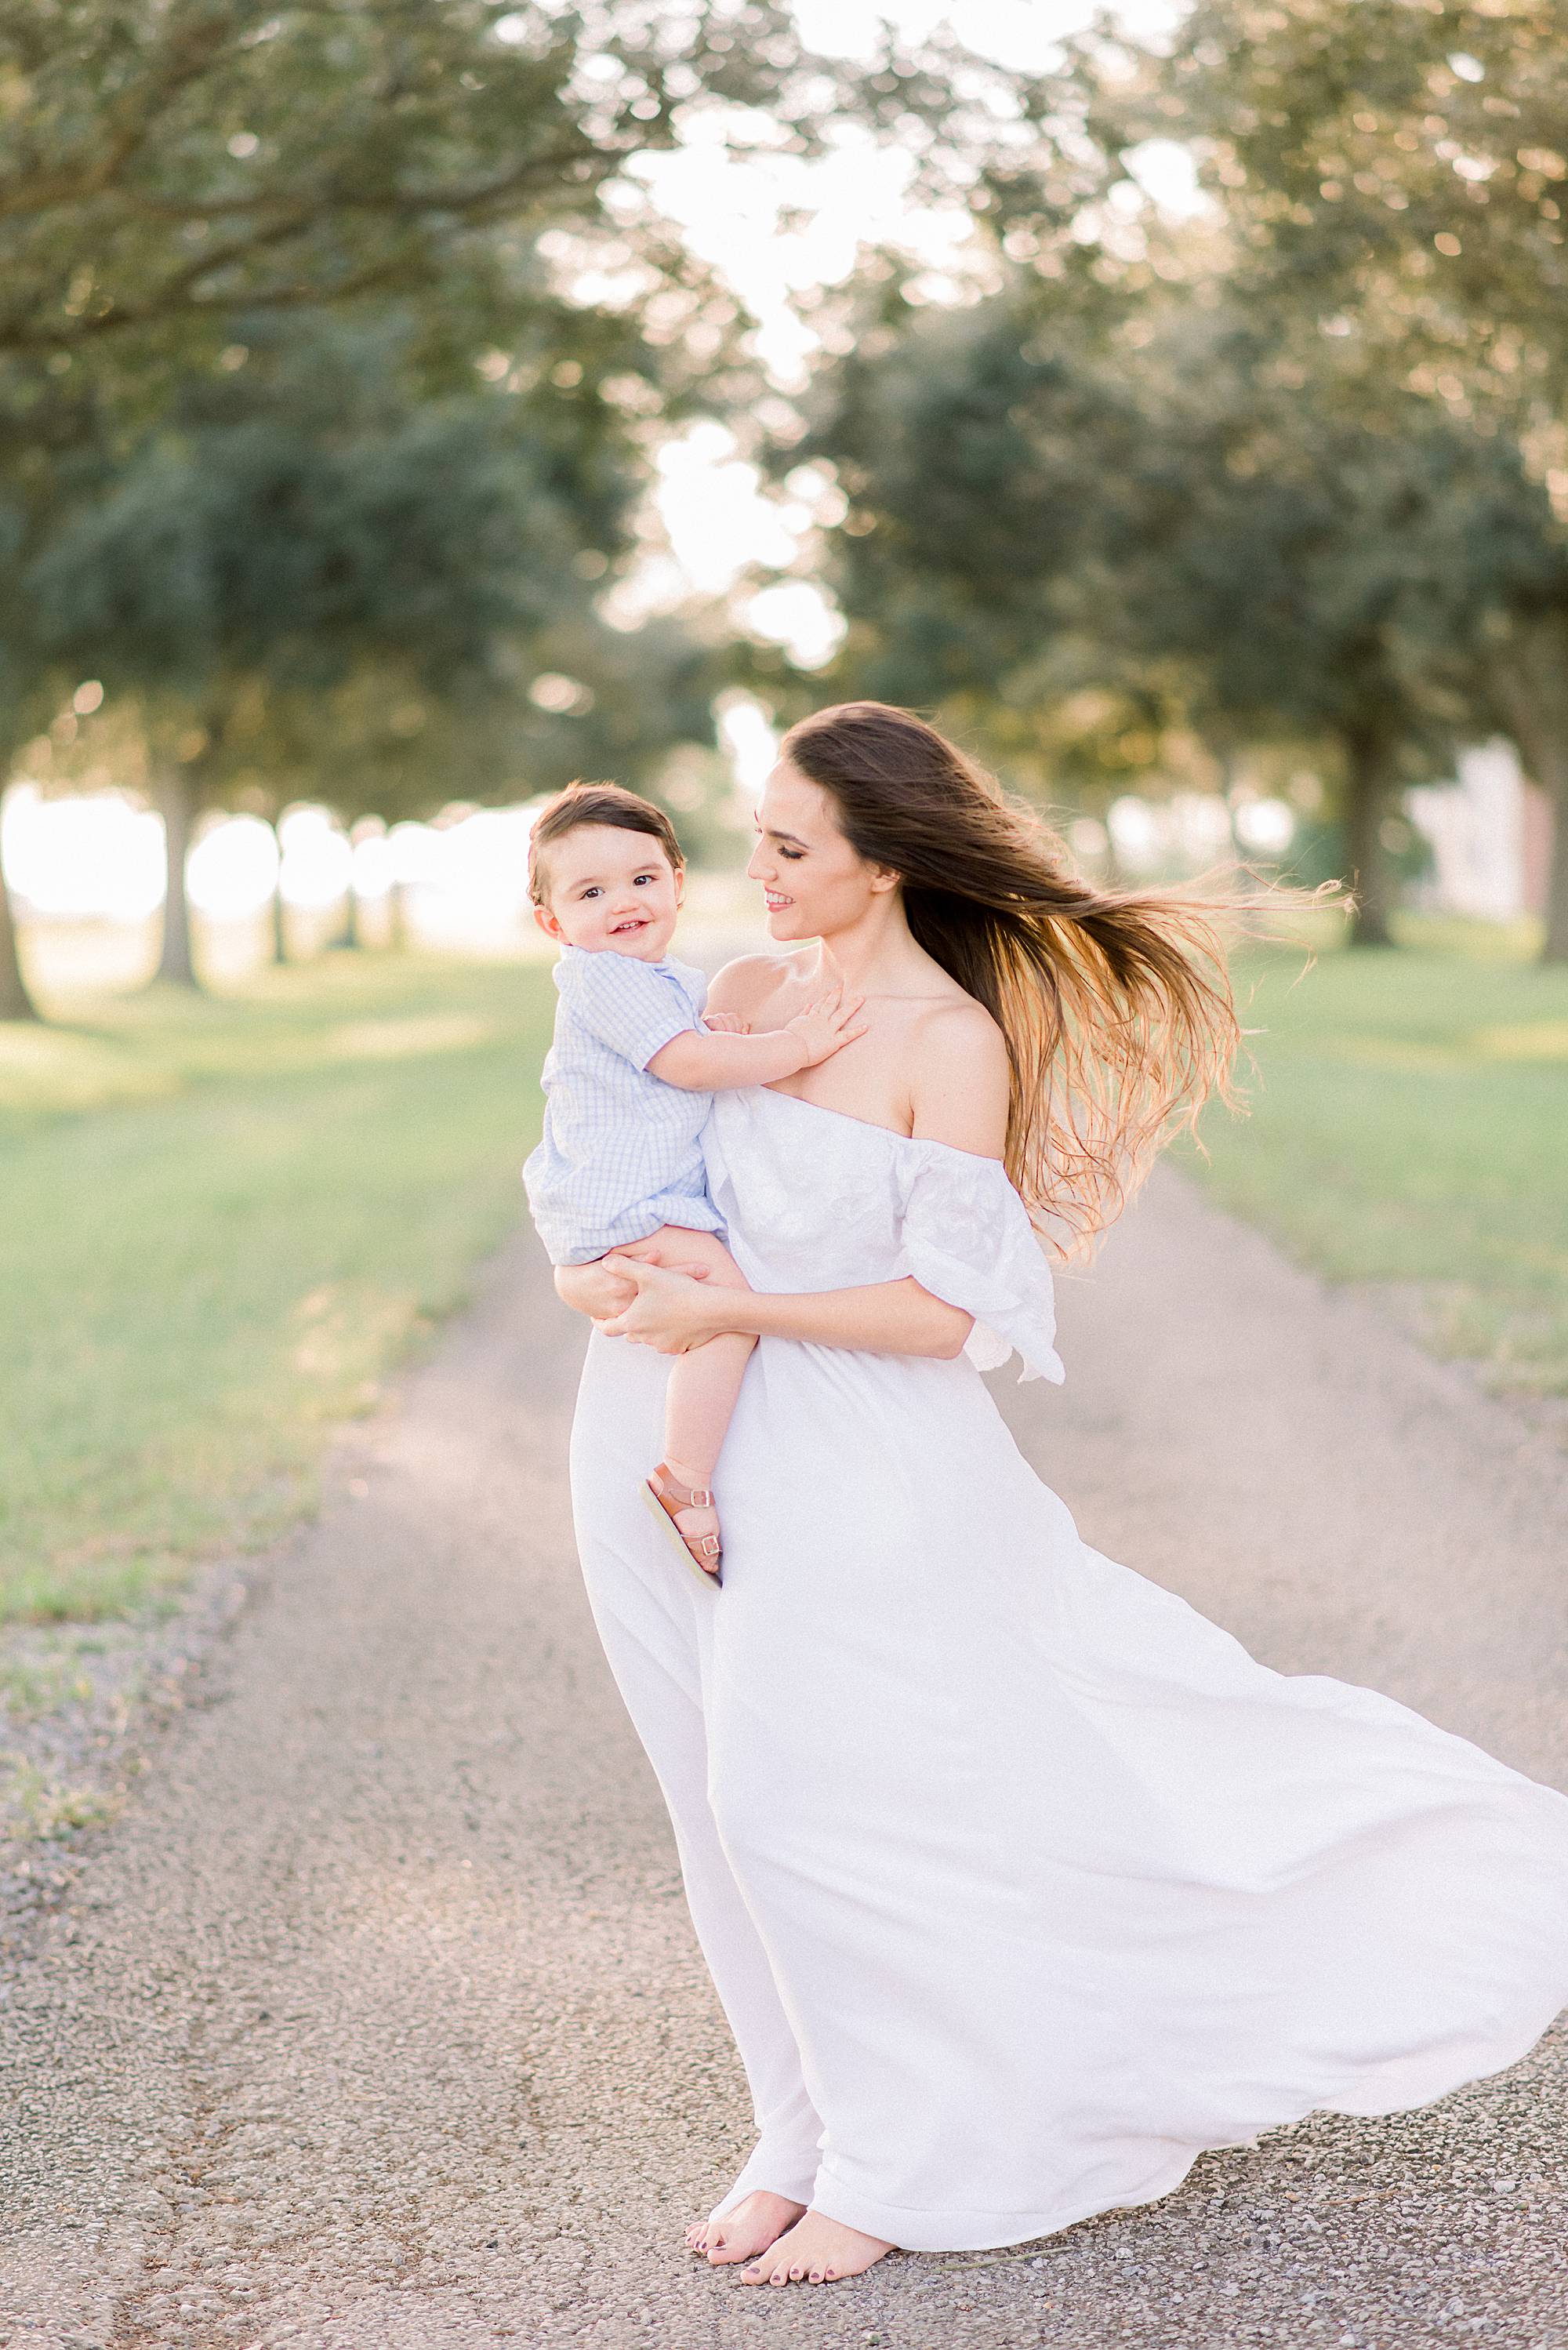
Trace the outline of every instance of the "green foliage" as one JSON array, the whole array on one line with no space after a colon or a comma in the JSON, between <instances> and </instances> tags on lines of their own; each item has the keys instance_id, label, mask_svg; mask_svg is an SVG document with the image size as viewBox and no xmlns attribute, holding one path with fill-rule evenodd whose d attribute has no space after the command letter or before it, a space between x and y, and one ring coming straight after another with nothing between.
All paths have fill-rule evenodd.
<instances>
[{"instance_id":1,"label":"green foliage","mask_svg":"<svg viewBox=\"0 0 1568 2350\"><path fill-rule=\"evenodd\" d=\"M804 152L847 120L892 130L926 178L997 143L1000 115L1039 105L1028 82L970 64L960 90L950 41L850 68L809 57L777 0L701 0L680 12L623 0L564 10L525 0L351 0L328 9L238 0L49 0L0 15L0 660L8 749L47 721L74 668L141 697L156 766L186 765L164 795L240 790L259 806L348 773L359 805L427 805L454 766L472 777L468 796L612 764L650 769L676 740L711 738L697 701L713 660L670 626L647 639L639 681L589 601L623 543L649 416L755 392L755 369L736 348L737 313L624 171L714 110L742 142L766 109L765 143ZM578 682L570 711L526 702L522 690L540 669ZM580 297L586 271L614 289L597 303Z\"/></svg>"},{"instance_id":2,"label":"green foliage","mask_svg":"<svg viewBox=\"0 0 1568 2350\"><path fill-rule=\"evenodd\" d=\"M598 191L631 156L671 142L678 109L705 97L730 104L787 99L801 52L786 11L759 0L729 11L699 5L679 16L621 0L566 12L519 0L357 0L331 8L244 0L39 0L0 22L0 184L5 191L0 350L36 356L66 378L119 344L126 350L114 387L130 400L161 405L157 356L218 347L232 317L420 292L440 317L516 324L539 286L532 243L547 223L598 222Z\"/></svg>"},{"instance_id":3,"label":"green foliage","mask_svg":"<svg viewBox=\"0 0 1568 2350\"><path fill-rule=\"evenodd\" d=\"M642 474L619 415L590 391L568 401L557 388L475 384L459 396L422 398L404 322L264 324L245 366L219 384L189 384L171 420L120 457L107 457L17 584L41 672L63 681L91 671L109 696L92 728L101 733L132 696L158 760L181 762L200 794L271 808L308 791L351 812L425 813L447 799L524 795L594 764L643 773L677 739L711 740L711 658L673 623L630 640L598 619L593 600L603 574L625 546ZM539 672L573 681L539 706L528 691Z\"/></svg>"},{"instance_id":4,"label":"green foliage","mask_svg":"<svg viewBox=\"0 0 1568 2350\"><path fill-rule=\"evenodd\" d=\"M1568 68L1568 20L1555 0L1445 0L1440 7L1413 7L1399 0L1361 0L1349 11L1324 0L1292 0L1284 8L1206 0L1189 14L1173 57L1145 60L1143 127L1202 138L1205 174L1238 233L1241 280L1315 324L1345 304L1355 331L1386 351L1411 386L1458 413L1529 421L1543 398L1560 416L1568 382L1568 317L1563 299L1568 157L1563 151L1563 85Z\"/></svg>"},{"instance_id":5,"label":"green foliage","mask_svg":"<svg viewBox=\"0 0 1568 2350\"><path fill-rule=\"evenodd\" d=\"M144 426L167 412L169 384L219 361L239 318L401 302L418 317L424 361L452 387L485 347L578 367L594 360L597 314L559 297L540 246L547 234L614 274L649 343L679 366L686 329L701 326L684 362L711 379L734 312L623 173L641 157L673 144L703 111L722 116L728 134L804 153L847 122L892 135L928 190L1016 146L1013 131L1047 105L1044 85L985 66L940 33L909 54L885 43L863 66L812 57L783 0L591 0L566 9L538 0L345 0L330 7L271 0L38 0L0 11L0 384L23 445L44 455L114 417Z\"/></svg>"},{"instance_id":6,"label":"green foliage","mask_svg":"<svg viewBox=\"0 0 1568 2350\"><path fill-rule=\"evenodd\" d=\"M111 692L130 688L199 697L219 676L268 670L303 685L330 686L368 646L405 660L416 677L482 676L502 634L539 627L561 597L587 599L571 563L585 544L618 534L628 483L542 438L524 403L482 391L437 404L396 398L397 356L386 334L357 338L339 333L296 338L275 368L196 403L115 466L31 565L24 579L41 647L80 668L90 662Z\"/></svg>"},{"instance_id":7,"label":"green foliage","mask_svg":"<svg viewBox=\"0 0 1568 2350\"><path fill-rule=\"evenodd\" d=\"M1548 346L1562 331L1559 180L1568 162L1550 148L1551 58L1568 70L1568 26L1554 9L1413 8L1385 0L1345 13L1311 0L1277 7L1197 8L1174 48L1139 52L1102 26L1078 47L1038 165L995 192L1003 287L973 307L934 317L867 284L866 330L817 383L811 452L834 463L850 504L831 561L850 628L835 685L936 707L1057 795L1112 784L1122 743L1150 749L1195 726L1224 766L1237 746L1288 736L1324 745L1338 779L1364 936L1386 936L1385 816L1401 780L1447 764L1454 743L1506 730L1563 811L1548 952L1568 956L1568 434ZM1182 226L1158 217L1138 191L1139 149L1147 139L1194 140L1212 209ZM1087 696L1104 713L1087 737L1058 721ZM1491 237L1495 272L1444 274Z\"/></svg>"},{"instance_id":8,"label":"green foliage","mask_svg":"<svg viewBox=\"0 0 1568 2350\"><path fill-rule=\"evenodd\" d=\"M1289 0L1282 6L1199 0L1171 47L1116 57L1086 45L1077 72L1080 132L1098 146L1106 196L1143 138L1189 140L1220 224L1210 286L1267 327L1297 385L1311 390L1325 344L1340 348L1374 420L1417 403L1432 420L1424 435L1469 441L1469 474L1515 477L1501 501L1458 501L1450 547L1472 623L1468 694L1477 730L1502 725L1558 809L1544 952L1568 962L1568 314L1563 300L1568 178L1561 97L1568 66L1568 19L1557 0L1442 0L1442 5L1364 0L1348 11L1323 0ZM1522 512L1518 475L1536 486L1533 511Z\"/></svg>"},{"instance_id":9,"label":"green foliage","mask_svg":"<svg viewBox=\"0 0 1568 2350\"><path fill-rule=\"evenodd\" d=\"M1136 341L1054 323L1052 295L1018 279L1003 296L951 316L912 315L900 333L848 356L821 381L810 452L834 462L851 507L834 548L835 579L854 629L846 668L867 691L927 701L963 688L1000 691L1054 639L1091 648L1088 681L1109 687L1166 677L1199 717L1256 731L1321 734L1378 712L1407 736L1478 718L1488 616L1551 594L1568 575L1568 544L1513 442L1480 440L1417 396L1389 391L1325 347L1309 380L1278 333L1232 310L1157 306L1137 319Z\"/></svg>"},{"instance_id":10,"label":"green foliage","mask_svg":"<svg viewBox=\"0 0 1568 2350\"><path fill-rule=\"evenodd\" d=\"M1211 724L1309 735L1337 731L1374 712L1411 735L1437 705L1435 679L1470 620L1461 565L1484 484L1469 447L1413 400L1389 430L1358 414L1326 369L1308 400L1271 376L1272 351L1257 332L1224 313L1174 314L1143 329L1135 355L1100 338L1053 335L1050 301L1018 284L1007 296L950 318L919 315L882 350L848 357L825 386L812 452L833 459L852 507L836 549L836 578L853 629L844 669L865 690L901 700L943 700L957 690L1000 694L1089 685L1166 700ZM1532 501L1516 470L1507 484L1521 514Z\"/></svg>"},{"instance_id":11,"label":"green foliage","mask_svg":"<svg viewBox=\"0 0 1568 2350\"><path fill-rule=\"evenodd\" d=\"M834 582L855 635L846 666L867 692L896 702L930 702L970 689L993 690L1009 671L1037 656L1043 637L1071 625L1064 591L1087 554L1095 530L1095 467L1124 429L1124 404L1082 354L1038 356L1016 304L1000 301L954 314L907 313L902 331L887 328L865 338L815 385L814 429L799 453L832 462L850 507L833 545Z\"/></svg>"}]
</instances>

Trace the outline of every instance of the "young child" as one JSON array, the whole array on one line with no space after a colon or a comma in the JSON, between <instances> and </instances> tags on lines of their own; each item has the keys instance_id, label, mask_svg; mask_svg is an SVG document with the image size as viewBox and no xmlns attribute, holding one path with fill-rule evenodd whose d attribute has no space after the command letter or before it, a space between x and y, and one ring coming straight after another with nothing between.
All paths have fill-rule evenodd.
<instances>
[{"instance_id":1,"label":"young child","mask_svg":"<svg viewBox=\"0 0 1568 2350\"><path fill-rule=\"evenodd\" d=\"M544 1138L523 1169L531 1211L553 1264L589 1263L614 1250L728 1285L747 1286L721 1239L722 1222L708 1196L699 1137L714 1089L763 1085L824 1060L866 1031L859 1003L830 991L777 1032L753 1036L702 1019L706 983L699 972L665 956L683 895L684 860L670 821L655 806L612 784L576 784L547 803L530 836L529 885L538 925L562 947L554 977L559 996L553 1045L542 1073L546 1099ZM643 1486L647 1505L705 1580L721 1581L722 1538L711 1485L754 1337L731 1333L674 1358L668 1386L664 1457Z\"/></svg>"}]
</instances>

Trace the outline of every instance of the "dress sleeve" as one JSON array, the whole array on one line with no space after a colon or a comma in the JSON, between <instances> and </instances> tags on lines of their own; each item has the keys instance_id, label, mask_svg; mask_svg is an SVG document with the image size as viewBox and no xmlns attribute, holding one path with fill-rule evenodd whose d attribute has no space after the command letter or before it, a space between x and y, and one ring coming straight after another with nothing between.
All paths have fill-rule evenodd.
<instances>
[{"instance_id":1,"label":"dress sleeve","mask_svg":"<svg viewBox=\"0 0 1568 2350\"><path fill-rule=\"evenodd\" d=\"M1060 1384L1065 1374L1054 1345L1055 1320L1052 1277L1026 1210L1000 1163L932 1143L917 1156L903 1200L899 1273L976 1317L964 1353L981 1370L996 1368L1015 1350L1023 1360L1022 1378L1043 1378Z\"/></svg>"},{"instance_id":2,"label":"dress sleeve","mask_svg":"<svg viewBox=\"0 0 1568 2350\"><path fill-rule=\"evenodd\" d=\"M562 959L557 983L561 996L578 1025L641 1070L673 1036L698 1027L698 1018L687 993L671 974L626 955L607 951L578 951Z\"/></svg>"}]
</instances>

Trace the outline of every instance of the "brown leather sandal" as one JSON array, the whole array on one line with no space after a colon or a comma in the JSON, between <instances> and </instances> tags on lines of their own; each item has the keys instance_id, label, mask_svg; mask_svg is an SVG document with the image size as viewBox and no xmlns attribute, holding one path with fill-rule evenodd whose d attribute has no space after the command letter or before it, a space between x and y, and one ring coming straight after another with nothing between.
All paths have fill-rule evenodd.
<instances>
[{"instance_id":1,"label":"brown leather sandal","mask_svg":"<svg viewBox=\"0 0 1568 2350\"><path fill-rule=\"evenodd\" d=\"M680 1548L681 1556L706 1587L722 1585L722 1543L717 1534L686 1536L676 1523L677 1511L714 1506L711 1489L684 1487L674 1479L666 1463L660 1461L642 1488L645 1503ZM712 1563L704 1566L704 1559Z\"/></svg>"}]
</instances>

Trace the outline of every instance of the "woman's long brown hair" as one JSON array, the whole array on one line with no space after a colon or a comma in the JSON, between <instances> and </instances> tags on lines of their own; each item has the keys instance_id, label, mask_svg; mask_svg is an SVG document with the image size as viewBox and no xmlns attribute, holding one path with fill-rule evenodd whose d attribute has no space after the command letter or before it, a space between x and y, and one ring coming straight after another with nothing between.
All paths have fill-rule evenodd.
<instances>
[{"instance_id":1,"label":"woman's long brown hair","mask_svg":"<svg viewBox=\"0 0 1568 2350\"><path fill-rule=\"evenodd\" d=\"M862 858L898 874L913 937L1000 1024L1013 1076L1005 1152L1006 1170L1039 1224L1063 1254L1093 1237L1120 1211L1162 1143L1194 1121L1210 1093L1227 1095L1241 1034L1216 918L1224 909L1164 891L1099 889L1075 873L1063 845L1031 809L1005 799L997 783L919 717L886 705L860 701L824 710L799 723L784 737L780 756L833 796L844 834Z\"/></svg>"}]
</instances>

